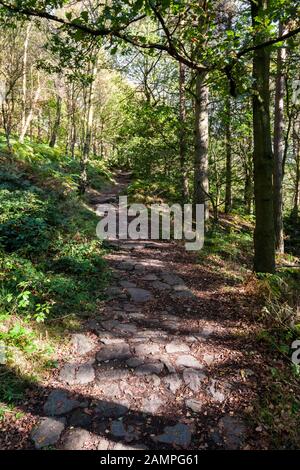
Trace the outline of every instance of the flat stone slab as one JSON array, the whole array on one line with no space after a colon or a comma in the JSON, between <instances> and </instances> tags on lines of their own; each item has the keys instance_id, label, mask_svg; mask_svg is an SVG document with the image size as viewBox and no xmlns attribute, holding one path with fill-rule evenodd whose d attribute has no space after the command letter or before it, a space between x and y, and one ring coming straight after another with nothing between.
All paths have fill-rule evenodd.
<instances>
[{"instance_id":1,"label":"flat stone slab","mask_svg":"<svg viewBox=\"0 0 300 470\"><path fill-rule=\"evenodd\" d=\"M119 325L122 324L117 320L105 320L101 322L101 326L102 325L104 329L109 331L114 329L115 328Z\"/></svg>"},{"instance_id":2,"label":"flat stone slab","mask_svg":"<svg viewBox=\"0 0 300 470\"><path fill-rule=\"evenodd\" d=\"M84 385L93 382L95 378L95 372L93 366L89 363L80 365L72 364L65 364L61 370L59 375L59 379L63 382L71 385L76 384Z\"/></svg>"},{"instance_id":3,"label":"flat stone slab","mask_svg":"<svg viewBox=\"0 0 300 470\"><path fill-rule=\"evenodd\" d=\"M121 438L128 442L130 442L138 439L140 434L132 425L126 426L125 426L123 422L118 420L114 420L111 424L111 434L115 437Z\"/></svg>"},{"instance_id":4,"label":"flat stone slab","mask_svg":"<svg viewBox=\"0 0 300 470\"><path fill-rule=\"evenodd\" d=\"M175 394L180 387L182 386L182 381L179 376L178 374L174 373L169 375L164 378L164 382L169 390L173 393Z\"/></svg>"},{"instance_id":5,"label":"flat stone slab","mask_svg":"<svg viewBox=\"0 0 300 470\"><path fill-rule=\"evenodd\" d=\"M155 396L152 396L145 398L142 403L142 411L145 413L153 414L158 412L157 411L165 404L165 400L162 398Z\"/></svg>"},{"instance_id":6,"label":"flat stone slab","mask_svg":"<svg viewBox=\"0 0 300 470\"><path fill-rule=\"evenodd\" d=\"M207 378L206 374L198 370L190 369L185 369L183 372L183 379L185 383L192 391L197 392L201 389L203 381Z\"/></svg>"},{"instance_id":7,"label":"flat stone slab","mask_svg":"<svg viewBox=\"0 0 300 470\"><path fill-rule=\"evenodd\" d=\"M155 289L163 291L165 290L169 290L171 289L170 285L161 281L155 281L154 283L153 281L152 287Z\"/></svg>"},{"instance_id":8,"label":"flat stone slab","mask_svg":"<svg viewBox=\"0 0 300 470\"><path fill-rule=\"evenodd\" d=\"M142 278L141 279L145 281L158 281L159 279L157 275L153 273L149 273L149 274L142 276Z\"/></svg>"},{"instance_id":9,"label":"flat stone slab","mask_svg":"<svg viewBox=\"0 0 300 470\"><path fill-rule=\"evenodd\" d=\"M246 426L239 418L227 415L220 419L218 423L218 426L222 434L225 448L229 450L236 450L240 448L243 444L245 440L246 434Z\"/></svg>"},{"instance_id":10,"label":"flat stone slab","mask_svg":"<svg viewBox=\"0 0 300 470\"><path fill-rule=\"evenodd\" d=\"M127 289L130 295L132 301L139 303L140 302L145 302L152 299L153 297L152 293L149 291L145 289L139 288L129 288Z\"/></svg>"},{"instance_id":11,"label":"flat stone slab","mask_svg":"<svg viewBox=\"0 0 300 470\"><path fill-rule=\"evenodd\" d=\"M144 359L143 358L133 357L126 361L126 363L128 366L129 367L134 368L138 366L139 366L144 363Z\"/></svg>"},{"instance_id":12,"label":"flat stone slab","mask_svg":"<svg viewBox=\"0 0 300 470\"><path fill-rule=\"evenodd\" d=\"M225 401L226 397L226 396L224 392L216 380L212 379L211 379L207 388L207 391L214 401L221 403Z\"/></svg>"},{"instance_id":13,"label":"flat stone slab","mask_svg":"<svg viewBox=\"0 0 300 470\"><path fill-rule=\"evenodd\" d=\"M176 365L180 367L188 367L197 369L201 369L204 367L203 366L194 356L190 355L180 355L176 360Z\"/></svg>"},{"instance_id":14,"label":"flat stone slab","mask_svg":"<svg viewBox=\"0 0 300 470\"><path fill-rule=\"evenodd\" d=\"M133 324L127 323L121 323L114 328L114 330L125 335L129 334L130 335L136 333L137 329L137 326Z\"/></svg>"},{"instance_id":15,"label":"flat stone slab","mask_svg":"<svg viewBox=\"0 0 300 470\"><path fill-rule=\"evenodd\" d=\"M112 298L126 298L126 294L124 297L124 293L122 289L123 288L117 287L110 287L106 289L106 295Z\"/></svg>"},{"instance_id":16,"label":"flat stone slab","mask_svg":"<svg viewBox=\"0 0 300 470\"><path fill-rule=\"evenodd\" d=\"M63 442L62 447L65 450L84 450L91 441L91 435L87 430L79 428L75 429L71 429L66 432L63 438Z\"/></svg>"},{"instance_id":17,"label":"flat stone slab","mask_svg":"<svg viewBox=\"0 0 300 470\"><path fill-rule=\"evenodd\" d=\"M96 408L96 412L100 417L109 418L117 418L123 416L129 411L128 407L125 406L121 404L111 402L107 402L103 401L104 402L99 403Z\"/></svg>"},{"instance_id":18,"label":"flat stone slab","mask_svg":"<svg viewBox=\"0 0 300 470\"><path fill-rule=\"evenodd\" d=\"M192 436L191 431L188 425L182 423L178 423L174 426L168 426L164 428L164 433L160 435L153 438L155 441L168 444L173 445L179 446L183 448L188 448L191 442L191 438Z\"/></svg>"},{"instance_id":19,"label":"flat stone slab","mask_svg":"<svg viewBox=\"0 0 300 470\"><path fill-rule=\"evenodd\" d=\"M77 400L69 399L67 394L65 391L57 390L53 390L49 395L46 402L44 406L44 411L46 415L51 416L56 416L65 414L80 406L80 404Z\"/></svg>"},{"instance_id":20,"label":"flat stone slab","mask_svg":"<svg viewBox=\"0 0 300 470\"><path fill-rule=\"evenodd\" d=\"M158 353L160 349L158 344L152 343L143 343L135 346L134 345L134 350L137 355L140 356L145 356L150 355Z\"/></svg>"},{"instance_id":21,"label":"flat stone slab","mask_svg":"<svg viewBox=\"0 0 300 470\"><path fill-rule=\"evenodd\" d=\"M129 345L126 343L116 343L118 344L109 345L102 347L98 352L96 356L97 361L100 362L114 360L118 359L119 360L124 360L129 359L132 355L130 351Z\"/></svg>"},{"instance_id":22,"label":"flat stone slab","mask_svg":"<svg viewBox=\"0 0 300 470\"><path fill-rule=\"evenodd\" d=\"M66 419L64 418L56 418L46 417L41 419L38 425L32 430L31 434L31 438L33 441L36 449L41 449L56 444L59 440L62 433L65 427Z\"/></svg>"},{"instance_id":23,"label":"flat stone slab","mask_svg":"<svg viewBox=\"0 0 300 470\"><path fill-rule=\"evenodd\" d=\"M124 339L119 337L114 334L110 332L109 333L105 332L102 336L102 333L99 337L100 342L106 345L108 345L124 343Z\"/></svg>"},{"instance_id":24,"label":"flat stone slab","mask_svg":"<svg viewBox=\"0 0 300 470\"><path fill-rule=\"evenodd\" d=\"M163 281L172 286L179 284L184 284L183 280L178 276L174 274L170 273L161 273L161 277L163 280Z\"/></svg>"},{"instance_id":25,"label":"flat stone slab","mask_svg":"<svg viewBox=\"0 0 300 470\"><path fill-rule=\"evenodd\" d=\"M194 399L190 398L192 399L187 399L185 402L187 408L191 409L193 412L197 413L201 412L203 405L203 403L198 400Z\"/></svg>"},{"instance_id":26,"label":"flat stone slab","mask_svg":"<svg viewBox=\"0 0 300 470\"><path fill-rule=\"evenodd\" d=\"M138 375L143 375L160 374L162 371L164 367L164 366L162 363L158 362L154 363L146 363L139 366L135 369L135 373Z\"/></svg>"},{"instance_id":27,"label":"flat stone slab","mask_svg":"<svg viewBox=\"0 0 300 470\"><path fill-rule=\"evenodd\" d=\"M116 381L127 380L130 376L131 374L129 370L124 368L117 368L113 369L97 370L96 376L98 384ZM128 362L127 360L126 363Z\"/></svg>"},{"instance_id":28,"label":"flat stone slab","mask_svg":"<svg viewBox=\"0 0 300 470\"><path fill-rule=\"evenodd\" d=\"M119 283L121 287L126 288L133 288L137 287L136 284L130 281L120 281Z\"/></svg>"},{"instance_id":29,"label":"flat stone slab","mask_svg":"<svg viewBox=\"0 0 300 470\"><path fill-rule=\"evenodd\" d=\"M83 334L75 334L72 336L71 343L72 347L73 347L78 355L84 355L92 351L95 347L93 342L90 338Z\"/></svg>"},{"instance_id":30,"label":"flat stone slab","mask_svg":"<svg viewBox=\"0 0 300 470\"><path fill-rule=\"evenodd\" d=\"M185 352L190 352L190 349L188 345L182 342L176 341L174 341L168 344L167 344L165 348L167 353L170 354Z\"/></svg>"},{"instance_id":31,"label":"flat stone slab","mask_svg":"<svg viewBox=\"0 0 300 470\"><path fill-rule=\"evenodd\" d=\"M80 409L77 409L72 412L69 422L69 425L73 427L89 428L90 427L92 422L92 418L91 416Z\"/></svg>"},{"instance_id":32,"label":"flat stone slab","mask_svg":"<svg viewBox=\"0 0 300 470\"><path fill-rule=\"evenodd\" d=\"M131 271L134 270L135 266L135 264L130 262L125 261L123 262L122 262L117 266L118 268L119 269L127 271Z\"/></svg>"}]
</instances>

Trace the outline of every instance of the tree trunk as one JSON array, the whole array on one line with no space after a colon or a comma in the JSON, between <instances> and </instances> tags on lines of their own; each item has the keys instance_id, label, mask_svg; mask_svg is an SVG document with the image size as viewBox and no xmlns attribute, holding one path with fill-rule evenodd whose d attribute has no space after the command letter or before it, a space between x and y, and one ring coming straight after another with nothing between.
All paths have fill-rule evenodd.
<instances>
[{"instance_id":1,"label":"tree trunk","mask_svg":"<svg viewBox=\"0 0 300 470\"><path fill-rule=\"evenodd\" d=\"M81 160L81 172L79 188L79 193L84 194L86 190L88 183L87 167L89 159L91 147L92 138L93 120L93 115L94 109L93 105L94 85L94 81L96 76L97 70L97 60L94 61L92 72L92 81L89 87L87 99L86 122L85 132L82 155Z\"/></svg>"},{"instance_id":2,"label":"tree trunk","mask_svg":"<svg viewBox=\"0 0 300 470\"><path fill-rule=\"evenodd\" d=\"M30 32L32 27L32 23L29 23L27 27L26 32L24 43L23 65L22 76L22 111L21 126L20 137L19 139L21 143L23 142L26 132L26 130L24 133L24 131L26 124L26 114L27 92L27 67L28 49Z\"/></svg>"},{"instance_id":3,"label":"tree trunk","mask_svg":"<svg viewBox=\"0 0 300 470\"><path fill-rule=\"evenodd\" d=\"M246 213L250 215L252 210L253 192L253 188L252 173L248 170L245 176L244 195L244 202L246 209Z\"/></svg>"},{"instance_id":4,"label":"tree trunk","mask_svg":"<svg viewBox=\"0 0 300 470\"><path fill-rule=\"evenodd\" d=\"M194 171L194 204L204 204L205 208L205 221L209 220L209 208L208 203L209 197L208 190L209 192L208 171L208 151L209 137L208 114L208 96L207 73L197 73L196 80L195 114L195 148Z\"/></svg>"},{"instance_id":5,"label":"tree trunk","mask_svg":"<svg viewBox=\"0 0 300 470\"><path fill-rule=\"evenodd\" d=\"M34 111L39 98L41 89L39 79L39 73L37 79L38 81L37 88L33 99L27 116L26 117L25 122L20 135L19 140L21 142L23 142L28 129L31 123L34 116Z\"/></svg>"},{"instance_id":6,"label":"tree trunk","mask_svg":"<svg viewBox=\"0 0 300 470\"><path fill-rule=\"evenodd\" d=\"M58 134L59 128L60 128L61 114L62 98L58 94L56 104L56 112L55 119L49 144L50 147L55 147L56 142Z\"/></svg>"},{"instance_id":7,"label":"tree trunk","mask_svg":"<svg viewBox=\"0 0 300 470\"><path fill-rule=\"evenodd\" d=\"M273 159L271 135L269 102L270 102L269 76L270 64L270 52L268 48L254 50L253 61L253 79L254 83L253 98L253 117L254 163L254 185L256 222L254 234L254 269L257 272L268 273L275 273L275 237L274 218L273 195ZM267 0L256 0L251 2L252 21L254 29L260 25L257 22L257 18L263 18L267 5ZM259 39L262 40L261 33Z\"/></svg>"},{"instance_id":8,"label":"tree trunk","mask_svg":"<svg viewBox=\"0 0 300 470\"><path fill-rule=\"evenodd\" d=\"M232 158L231 135L231 100L229 95L226 100L226 125L225 132L226 154L226 177L225 200L225 213L227 214L231 212L232 208Z\"/></svg>"},{"instance_id":9,"label":"tree trunk","mask_svg":"<svg viewBox=\"0 0 300 470\"><path fill-rule=\"evenodd\" d=\"M286 52L285 47L280 47L277 52L277 69L276 78L275 101L274 130L274 212L275 234L275 248L280 253L284 252L283 211L283 190L282 186L283 182L283 170L284 148L285 144L284 135L284 102L285 78L283 69L286 58ZM285 34L282 24L279 24L279 35Z\"/></svg>"},{"instance_id":10,"label":"tree trunk","mask_svg":"<svg viewBox=\"0 0 300 470\"><path fill-rule=\"evenodd\" d=\"M179 134L179 146L180 162L180 166L182 182L182 199L183 203L188 201L189 194L188 182L187 171L187 154L186 131L186 106L185 83L186 79L185 74L185 66L181 63L179 63L179 127L180 125Z\"/></svg>"},{"instance_id":11,"label":"tree trunk","mask_svg":"<svg viewBox=\"0 0 300 470\"><path fill-rule=\"evenodd\" d=\"M57 87L56 106L56 110L55 119L49 144L50 147L55 147L56 142L58 135L58 134L60 127L61 118L62 100L61 92L60 79L58 81Z\"/></svg>"}]
</instances>

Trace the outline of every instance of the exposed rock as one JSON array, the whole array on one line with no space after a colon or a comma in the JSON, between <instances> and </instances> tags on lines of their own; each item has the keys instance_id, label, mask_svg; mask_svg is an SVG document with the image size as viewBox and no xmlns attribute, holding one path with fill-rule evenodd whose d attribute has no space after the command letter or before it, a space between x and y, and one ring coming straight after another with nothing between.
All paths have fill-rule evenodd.
<instances>
[{"instance_id":1,"label":"exposed rock","mask_svg":"<svg viewBox=\"0 0 300 470\"><path fill-rule=\"evenodd\" d=\"M163 368L164 367L162 363L158 362L154 363L146 363L137 367L134 372L138 375L142 375L159 374L162 372Z\"/></svg>"},{"instance_id":2,"label":"exposed rock","mask_svg":"<svg viewBox=\"0 0 300 470\"><path fill-rule=\"evenodd\" d=\"M159 352L159 347L157 344L153 343L141 343L143 344L139 344L134 347L135 353L140 356L147 355L155 354Z\"/></svg>"},{"instance_id":3,"label":"exposed rock","mask_svg":"<svg viewBox=\"0 0 300 470\"><path fill-rule=\"evenodd\" d=\"M94 345L93 341L87 336L83 334L74 334L72 337L71 344L72 346L75 350L77 354L81 356L86 354L93 350L95 346Z\"/></svg>"},{"instance_id":4,"label":"exposed rock","mask_svg":"<svg viewBox=\"0 0 300 470\"><path fill-rule=\"evenodd\" d=\"M115 437L123 438L128 442L138 439L139 435L139 432L131 425L127 426L126 427L122 421L114 420L111 424L111 434Z\"/></svg>"},{"instance_id":5,"label":"exposed rock","mask_svg":"<svg viewBox=\"0 0 300 470\"><path fill-rule=\"evenodd\" d=\"M201 411L202 410L203 402L202 404L199 400L193 399L187 399L185 402L187 408L191 409L192 411L197 413Z\"/></svg>"},{"instance_id":6,"label":"exposed rock","mask_svg":"<svg viewBox=\"0 0 300 470\"><path fill-rule=\"evenodd\" d=\"M102 321L101 324L103 327L105 329L109 331L112 330L119 325L120 325L120 322L116 320L104 320L106 321Z\"/></svg>"},{"instance_id":7,"label":"exposed rock","mask_svg":"<svg viewBox=\"0 0 300 470\"><path fill-rule=\"evenodd\" d=\"M105 335L101 335L99 338L100 342L107 345L122 343L124 343L124 339L116 336L112 333L110 333L106 332Z\"/></svg>"},{"instance_id":8,"label":"exposed rock","mask_svg":"<svg viewBox=\"0 0 300 470\"><path fill-rule=\"evenodd\" d=\"M126 296L121 288L112 286L106 289L106 295L112 298L126 298Z\"/></svg>"},{"instance_id":9,"label":"exposed rock","mask_svg":"<svg viewBox=\"0 0 300 470\"><path fill-rule=\"evenodd\" d=\"M153 414L157 412L159 409L165 402L163 399L155 395L156 396L151 396L144 399L142 403L142 411L145 413Z\"/></svg>"},{"instance_id":10,"label":"exposed rock","mask_svg":"<svg viewBox=\"0 0 300 470\"><path fill-rule=\"evenodd\" d=\"M99 417L112 418L117 418L123 416L129 411L127 407L123 405L117 403L107 402L103 401L98 404L96 408L96 413L101 416Z\"/></svg>"},{"instance_id":11,"label":"exposed rock","mask_svg":"<svg viewBox=\"0 0 300 470\"><path fill-rule=\"evenodd\" d=\"M200 364L198 360L191 355L181 355L183 356L179 356L176 361L176 365L180 367L188 367L197 369L201 369L203 368L202 364Z\"/></svg>"},{"instance_id":12,"label":"exposed rock","mask_svg":"<svg viewBox=\"0 0 300 470\"><path fill-rule=\"evenodd\" d=\"M91 382L95 379L95 373L94 369L90 363L80 365L72 364L65 364L61 370L59 376L60 380L71 385L74 384L78 384L83 385L87 384Z\"/></svg>"},{"instance_id":13,"label":"exposed rock","mask_svg":"<svg viewBox=\"0 0 300 470\"><path fill-rule=\"evenodd\" d=\"M137 302L145 302L152 299L153 297L150 291L140 288L128 288L128 291L131 297L132 301Z\"/></svg>"},{"instance_id":14,"label":"exposed rock","mask_svg":"<svg viewBox=\"0 0 300 470\"><path fill-rule=\"evenodd\" d=\"M132 334L136 333L137 329L136 325L127 323L121 323L115 327L115 330L121 333L122 334Z\"/></svg>"},{"instance_id":15,"label":"exposed rock","mask_svg":"<svg viewBox=\"0 0 300 470\"><path fill-rule=\"evenodd\" d=\"M116 368L116 369L97 370L96 376L97 382L100 385L115 381L119 381L128 379L131 375L129 370Z\"/></svg>"},{"instance_id":16,"label":"exposed rock","mask_svg":"<svg viewBox=\"0 0 300 470\"><path fill-rule=\"evenodd\" d=\"M182 423L178 423L174 426L168 426L164 428L164 433L158 436L154 437L154 440L159 442L168 444L172 445L176 445L184 448L188 448L191 442L191 437L192 437L190 429L188 425Z\"/></svg>"},{"instance_id":17,"label":"exposed rock","mask_svg":"<svg viewBox=\"0 0 300 470\"><path fill-rule=\"evenodd\" d=\"M91 435L87 430L79 428L75 428L77 429L71 429L66 432L63 439L63 443L62 448L65 450L84 450L88 445L91 441Z\"/></svg>"},{"instance_id":18,"label":"exposed rock","mask_svg":"<svg viewBox=\"0 0 300 470\"><path fill-rule=\"evenodd\" d=\"M121 262L118 266L119 269L127 271L131 271L134 270L135 266L135 264L130 262L124 261L125 262Z\"/></svg>"},{"instance_id":19,"label":"exposed rock","mask_svg":"<svg viewBox=\"0 0 300 470\"><path fill-rule=\"evenodd\" d=\"M126 362L126 364L130 367L134 368L144 363L144 359L136 357L133 357L129 359Z\"/></svg>"},{"instance_id":20,"label":"exposed rock","mask_svg":"<svg viewBox=\"0 0 300 470\"><path fill-rule=\"evenodd\" d=\"M162 290L162 291L166 290L170 290L171 288L169 284L159 281L155 281L154 283L153 281L152 287L155 289Z\"/></svg>"},{"instance_id":21,"label":"exposed rock","mask_svg":"<svg viewBox=\"0 0 300 470\"><path fill-rule=\"evenodd\" d=\"M120 443L114 443L112 450L128 451L129 450L147 450L147 447L144 446L139 444L133 445L127 445L123 443L119 442Z\"/></svg>"},{"instance_id":22,"label":"exposed rock","mask_svg":"<svg viewBox=\"0 0 300 470\"><path fill-rule=\"evenodd\" d=\"M46 447L56 444L60 438L60 436L63 431L65 427L66 419L64 418L53 418L47 417L41 419L39 423L33 430L31 433L31 437L34 443L36 449L40 449Z\"/></svg>"},{"instance_id":23,"label":"exposed rock","mask_svg":"<svg viewBox=\"0 0 300 470\"><path fill-rule=\"evenodd\" d=\"M200 390L201 388L202 383L206 378L207 376L202 372L198 370L190 369L185 369L183 372L183 379L185 383L192 391L196 392Z\"/></svg>"},{"instance_id":24,"label":"exposed rock","mask_svg":"<svg viewBox=\"0 0 300 470\"><path fill-rule=\"evenodd\" d=\"M147 281L157 281L159 279L157 275L153 273L149 273L151 274L148 274L142 277L142 280Z\"/></svg>"},{"instance_id":25,"label":"exposed rock","mask_svg":"<svg viewBox=\"0 0 300 470\"><path fill-rule=\"evenodd\" d=\"M210 394L214 401L220 402L220 403L224 402L225 398L226 398L225 394L218 384L216 380L212 379L211 379L207 390L208 390L209 395Z\"/></svg>"},{"instance_id":26,"label":"exposed rock","mask_svg":"<svg viewBox=\"0 0 300 470\"><path fill-rule=\"evenodd\" d=\"M175 394L177 390L181 387L182 383L182 381L177 373L173 373L164 378L164 382L171 392Z\"/></svg>"},{"instance_id":27,"label":"exposed rock","mask_svg":"<svg viewBox=\"0 0 300 470\"><path fill-rule=\"evenodd\" d=\"M171 354L176 353L185 352L189 352L190 350L189 346L186 344L182 342L176 341L170 342L172 343L167 344L165 348L167 353Z\"/></svg>"},{"instance_id":28,"label":"exposed rock","mask_svg":"<svg viewBox=\"0 0 300 470\"><path fill-rule=\"evenodd\" d=\"M179 284L183 284L183 280L178 276L174 274L170 273L162 273L161 276L162 279L167 283L172 286Z\"/></svg>"},{"instance_id":29,"label":"exposed rock","mask_svg":"<svg viewBox=\"0 0 300 470\"><path fill-rule=\"evenodd\" d=\"M70 426L75 427L88 428L91 426L92 420L91 416L80 409L76 409L71 415L70 420L69 422Z\"/></svg>"},{"instance_id":30,"label":"exposed rock","mask_svg":"<svg viewBox=\"0 0 300 470\"><path fill-rule=\"evenodd\" d=\"M77 400L69 399L67 393L63 391L59 390L53 390L49 395L46 402L44 406L44 410L45 414L49 416L53 416L62 415L67 413L80 406L80 404Z\"/></svg>"},{"instance_id":31,"label":"exposed rock","mask_svg":"<svg viewBox=\"0 0 300 470\"><path fill-rule=\"evenodd\" d=\"M126 281L126 280L124 281L120 281L120 283L119 283L121 287L126 288L132 288L137 287L136 284L130 281Z\"/></svg>"},{"instance_id":32,"label":"exposed rock","mask_svg":"<svg viewBox=\"0 0 300 470\"><path fill-rule=\"evenodd\" d=\"M129 346L127 343L118 343L120 344L116 344L105 346L98 352L96 358L98 362L113 360L117 359L120 360L125 360L130 358L131 354Z\"/></svg>"}]
</instances>

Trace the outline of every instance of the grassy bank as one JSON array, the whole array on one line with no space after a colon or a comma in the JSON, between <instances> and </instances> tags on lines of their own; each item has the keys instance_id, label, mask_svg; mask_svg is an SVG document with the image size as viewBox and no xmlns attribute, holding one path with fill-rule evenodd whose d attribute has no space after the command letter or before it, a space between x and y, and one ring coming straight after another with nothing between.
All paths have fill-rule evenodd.
<instances>
[{"instance_id":1,"label":"grassy bank","mask_svg":"<svg viewBox=\"0 0 300 470\"><path fill-rule=\"evenodd\" d=\"M95 235L97 218L84 199L77 196L80 168L78 160L66 156L62 150L50 148L42 144L12 142L13 154L8 154L3 138L0 143L0 337L1 349L6 361L6 368L0 371L0 400L6 404L0 408L0 416L22 397L23 387L18 386L16 375L23 380L33 381L56 365L53 352L64 340L65 327L76 329L84 316L96 309L97 303L102 296L107 277L101 244ZM92 189L101 190L113 177L103 163L92 160L87 170ZM14 370L17 374L9 375L8 369Z\"/></svg>"}]
</instances>

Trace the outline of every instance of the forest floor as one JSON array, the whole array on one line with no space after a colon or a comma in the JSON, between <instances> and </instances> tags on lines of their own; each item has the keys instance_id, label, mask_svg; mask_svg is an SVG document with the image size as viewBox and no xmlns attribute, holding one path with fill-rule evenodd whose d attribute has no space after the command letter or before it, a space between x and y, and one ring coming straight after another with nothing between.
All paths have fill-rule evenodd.
<instances>
[{"instance_id":1,"label":"forest floor","mask_svg":"<svg viewBox=\"0 0 300 470\"><path fill-rule=\"evenodd\" d=\"M99 308L84 321L81 331L64 331L69 341L58 354L59 366L45 381L29 387L26 400L17 408L24 414L23 418L6 420L2 428L1 448L18 449L38 448L77 449L239 449L265 449L271 446L268 428L260 424L260 397L264 394L269 382L269 368L277 361L257 339L259 327L255 321L256 313L260 307L258 299L251 290L251 273L247 282L242 278L229 272L222 263L202 263L197 252L188 252L180 243L161 241L121 241L112 245L106 259L112 273L106 300L99 303ZM118 194L124 190L129 181L128 176L123 174L117 178L117 183L101 193L94 191L89 194L90 203L96 211L98 204L116 203Z\"/></svg>"}]
</instances>

